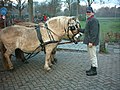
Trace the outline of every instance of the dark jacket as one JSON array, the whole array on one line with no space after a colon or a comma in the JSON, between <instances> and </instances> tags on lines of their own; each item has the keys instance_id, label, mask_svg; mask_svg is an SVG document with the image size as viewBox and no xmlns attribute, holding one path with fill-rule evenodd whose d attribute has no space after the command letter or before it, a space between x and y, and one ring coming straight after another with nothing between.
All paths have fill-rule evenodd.
<instances>
[{"instance_id":1,"label":"dark jacket","mask_svg":"<svg viewBox=\"0 0 120 90\"><path fill-rule=\"evenodd\" d=\"M99 22L96 18L95 19L93 15L92 17L88 18L87 22L86 20L86 25L85 29L81 29L80 32L84 33L84 39L83 43L88 45L88 43L93 43L94 46L95 44L95 46L99 44L99 31L100 27Z\"/></svg>"}]
</instances>

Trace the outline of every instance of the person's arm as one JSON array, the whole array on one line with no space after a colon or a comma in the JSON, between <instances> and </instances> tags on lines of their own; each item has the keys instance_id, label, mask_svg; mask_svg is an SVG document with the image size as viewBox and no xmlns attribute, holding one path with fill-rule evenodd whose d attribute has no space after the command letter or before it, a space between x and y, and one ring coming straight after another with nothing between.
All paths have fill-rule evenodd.
<instances>
[{"instance_id":1,"label":"person's arm","mask_svg":"<svg viewBox=\"0 0 120 90\"><path fill-rule=\"evenodd\" d=\"M78 28L79 32L84 33L85 29Z\"/></svg>"}]
</instances>

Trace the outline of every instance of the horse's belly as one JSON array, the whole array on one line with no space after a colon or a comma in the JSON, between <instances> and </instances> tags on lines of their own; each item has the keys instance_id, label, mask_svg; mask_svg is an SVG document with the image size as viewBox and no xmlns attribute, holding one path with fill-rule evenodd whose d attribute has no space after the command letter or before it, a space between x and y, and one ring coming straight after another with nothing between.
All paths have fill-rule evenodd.
<instances>
[{"instance_id":1,"label":"horse's belly","mask_svg":"<svg viewBox=\"0 0 120 90\"><path fill-rule=\"evenodd\" d=\"M28 47L21 50L28 53L29 53L41 51L41 47L37 46L38 47Z\"/></svg>"},{"instance_id":2,"label":"horse's belly","mask_svg":"<svg viewBox=\"0 0 120 90\"><path fill-rule=\"evenodd\" d=\"M31 40L30 39L26 40L21 46L21 49L26 52L32 52L36 50L40 45L40 44L39 40ZM39 47L39 49L40 49L40 48Z\"/></svg>"}]
</instances>

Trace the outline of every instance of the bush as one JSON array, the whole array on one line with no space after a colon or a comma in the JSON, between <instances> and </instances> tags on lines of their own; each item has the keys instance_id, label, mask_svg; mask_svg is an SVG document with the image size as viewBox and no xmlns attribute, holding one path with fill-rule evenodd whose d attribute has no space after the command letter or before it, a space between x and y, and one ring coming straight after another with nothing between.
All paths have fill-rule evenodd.
<instances>
[{"instance_id":1,"label":"bush","mask_svg":"<svg viewBox=\"0 0 120 90\"><path fill-rule=\"evenodd\" d=\"M86 19L86 15L84 14L80 14L79 17L80 22L81 21L85 21Z\"/></svg>"}]
</instances>

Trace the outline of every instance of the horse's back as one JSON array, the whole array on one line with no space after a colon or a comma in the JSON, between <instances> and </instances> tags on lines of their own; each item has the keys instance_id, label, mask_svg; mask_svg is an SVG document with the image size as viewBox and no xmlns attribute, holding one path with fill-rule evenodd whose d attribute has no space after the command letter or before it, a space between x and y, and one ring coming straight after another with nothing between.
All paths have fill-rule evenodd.
<instances>
[{"instance_id":1,"label":"horse's back","mask_svg":"<svg viewBox=\"0 0 120 90\"><path fill-rule=\"evenodd\" d=\"M37 37L37 36L36 32L34 28L30 28L23 26L18 25L14 25L14 26L7 27L2 30L0 37L4 45L8 48L15 48L13 49L17 48L24 49L22 50L28 51L30 50L31 51L35 49L40 43ZM25 49L26 47L26 50Z\"/></svg>"},{"instance_id":2,"label":"horse's back","mask_svg":"<svg viewBox=\"0 0 120 90\"><path fill-rule=\"evenodd\" d=\"M22 30L26 28L16 25L12 26L11 26L4 28L1 32L1 36L0 34L1 40L6 41L10 42L8 41L13 40L14 40L18 38L23 36L24 30Z\"/></svg>"}]
</instances>

